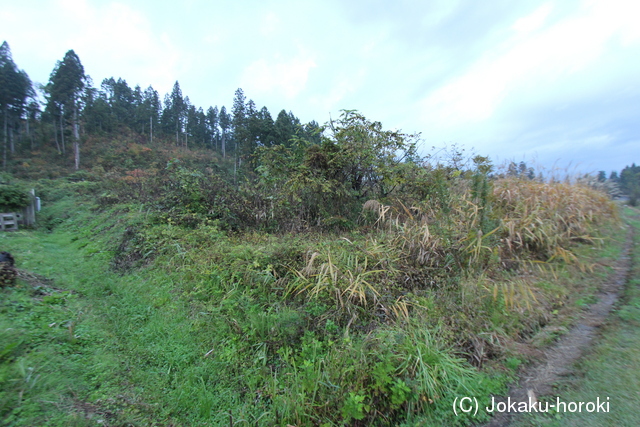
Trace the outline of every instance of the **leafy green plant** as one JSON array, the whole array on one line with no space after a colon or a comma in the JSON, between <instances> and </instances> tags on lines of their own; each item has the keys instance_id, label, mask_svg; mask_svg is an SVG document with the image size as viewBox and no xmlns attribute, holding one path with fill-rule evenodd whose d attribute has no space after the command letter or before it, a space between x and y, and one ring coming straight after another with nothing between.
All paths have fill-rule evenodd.
<instances>
[{"instance_id":1,"label":"leafy green plant","mask_svg":"<svg viewBox=\"0 0 640 427\"><path fill-rule=\"evenodd\" d=\"M364 395L362 395L352 392L350 392L344 403L344 404L341 410L345 422L349 422L354 419L357 420L361 420L365 418L365 413L369 411L370 407L364 401L368 398Z\"/></svg>"},{"instance_id":2,"label":"leafy green plant","mask_svg":"<svg viewBox=\"0 0 640 427\"><path fill-rule=\"evenodd\" d=\"M6 210L10 211L19 210L27 206L29 201L27 192L13 185L1 184L0 187L0 209Z\"/></svg>"}]
</instances>

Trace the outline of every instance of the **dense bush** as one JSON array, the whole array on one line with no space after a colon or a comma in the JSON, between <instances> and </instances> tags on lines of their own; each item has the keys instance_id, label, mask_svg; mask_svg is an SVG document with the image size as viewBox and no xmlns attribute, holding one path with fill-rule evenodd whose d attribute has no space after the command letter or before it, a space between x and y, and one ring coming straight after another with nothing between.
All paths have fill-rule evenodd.
<instances>
[{"instance_id":1,"label":"dense bush","mask_svg":"<svg viewBox=\"0 0 640 427\"><path fill-rule=\"evenodd\" d=\"M0 210L4 210L11 211L19 210L27 206L29 201L28 194L27 192L17 187L12 185L2 184L0 187Z\"/></svg>"}]
</instances>

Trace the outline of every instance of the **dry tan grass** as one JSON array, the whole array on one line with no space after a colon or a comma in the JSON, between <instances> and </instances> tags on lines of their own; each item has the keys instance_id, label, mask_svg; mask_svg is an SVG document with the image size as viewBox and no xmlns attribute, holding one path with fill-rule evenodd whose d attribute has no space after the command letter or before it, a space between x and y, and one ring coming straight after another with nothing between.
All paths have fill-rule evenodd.
<instances>
[{"instance_id":1,"label":"dry tan grass","mask_svg":"<svg viewBox=\"0 0 640 427\"><path fill-rule=\"evenodd\" d=\"M619 221L616 205L603 193L583 185L555 182L542 182L513 178L504 178L495 181L493 194L502 215L500 229L501 241L504 248L511 254L518 254L522 249L541 254L549 259L560 258L567 262L574 262L575 258L568 249L571 242L580 241L593 243L597 241L596 227L607 221Z\"/></svg>"},{"instance_id":2,"label":"dry tan grass","mask_svg":"<svg viewBox=\"0 0 640 427\"><path fill-rule=\"evenodd\" d=\"M461 179L456 182L450 192L448 211L444 212L427 200L416 206L409 207L398 201L392 205L384 205L374 200L366 202L366 209L377 214L376 226L390 232L392 245L399 249L402 258L411 261L417 265L431 268L440 267L447 254L465 254L459 261L465 261L470 266L485 263L489 258L511 260L515 259L541 261L561 260L569 264L577 263L577 259L570 249L574 242L599 243L597 228L606 222L619 220L617 208L606 193L580 183L558 182L543 182L515 177L506 177L493 181L493 190L488 200L482 201L473 196L468 180ZM486 225L487 216L494 224L489 229Z\"/></svg>"},{"instance_id":3,"label":"dry tan grass","mask_svg":"<svg viewBox=\"0 0 640 427\"><path fill-rule=\"evenodd\" d=\"M294 272L296 277L289 287L289 292L312 298L326 298L334 301L339 308L348 310L352 304L384 312L388 319L403 322L409 321L413 300L401 296L399 289L447 284L449 277L461 275L473 282L477 274L486 275L489 281L475 280L479 294L502 304L508 311L535 311L541 304L538 293L527 274L539 270L541 274L554 273L554 260L576 265L586 270L572 251L572 245L577 242L599 243L598 228L608 221L618 221L617 208L604 193L582 185L563 182L542 182L514 177L505 177L492 182L493 188L482 200L472 189L469 180L461 179L453 183L444 207L441 200L424 200L414 206L395 201L387 205L370 199L362 209L374 214L375 226L381 232L362 243L354 243L345 238L355 250L320 251L309 254L306 266ZM522 274L503 279L501 273L506 268L512 270L521 269Z\"/></svg>"},{"instance_id":4,"label":"dry tan grass","mask_svg":"<svg viewBox=\"0 0 640 427\"><path fill-rule=\"evenodd\" d=\"M337 261L330 251L326 253L326 260L316 265L316 261L321 254L315 252L311 256L307 264L303 269L294 271L297 278L290 290L298 294L305 294L310 298L329 296L343 309L347 302L363 306L375 304L380 294L371 280L385 271L380 269L369 269L367 258L348 253L339 255Z\"/></svg>"}]
</instances>

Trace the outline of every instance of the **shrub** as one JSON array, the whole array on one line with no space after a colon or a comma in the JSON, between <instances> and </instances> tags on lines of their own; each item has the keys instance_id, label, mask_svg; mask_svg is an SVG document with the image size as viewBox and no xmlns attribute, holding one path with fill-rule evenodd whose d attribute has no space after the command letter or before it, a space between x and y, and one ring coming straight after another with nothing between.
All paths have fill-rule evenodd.
<instances>
[{"instance_id":1,"label":"shrub","mask_svg":"<svg viewBox=\"0 0 640 427\"><path fill-rule=\"evenodd\" d=\"M0 209L4 210L13 211L19 210L27 206L29 201L28 193L15 186L11 185L6 185L2 184L4 185L0 185Z\"/></svg>"}]
</instances>

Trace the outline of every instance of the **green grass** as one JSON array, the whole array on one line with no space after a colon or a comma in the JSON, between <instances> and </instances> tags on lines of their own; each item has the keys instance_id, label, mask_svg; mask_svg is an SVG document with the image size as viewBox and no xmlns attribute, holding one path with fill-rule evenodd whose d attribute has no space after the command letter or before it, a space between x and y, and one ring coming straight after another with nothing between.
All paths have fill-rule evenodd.
<instances>
[{"instance_id":1,"label":"green grass","mask_svg":"<svg viewBox=\"0 0 640 427\"><path fill-rule=\"evenodd\" d=\"M583 426L623 426L640 425L640 415L637 410L640 405L640 225L637 211L627 210L626 214L635 231L632 259L632 271L621 302L602 331L598 342L591 352L576 367L575 372L558 386L558 396L565 402L585 402L610 399L610 411L606 413L554 413L547 415L529 415L520 420L518 426L538 426L542 425L550 427ZM551 403L555 400L549 397Z\"/></svg>"},{"instance_id":2,"label":"green grass","mask_svg":"<svg viewBox=\"0 0 640 427\"><path fill-rule=\"evenodd\" d=\"M234 406L235 394L222 389L234 377L219 378L217 373L226 371L212 368L217 363L228 367L234 364L234 355L229 353L203 359L203 355L216 344L212 336L214 329L198 328L198 316L192 316L188 308L171 294L171 278L157 273L152 277L141 275L119 276L107 271L106 259L77 246L88 245L68 233L45 234L19 232L2 241L3 247L11 251L19 261L19 267L55 279L54 286L65 290L39 298L28 285L23 284L14 289L3 289L2 315L5 351L3 369L3 415L7 412L5 422L11 425L67 425L78 417L74 413L85 401L116 414L119 421L128 422L144 419L185 420L214 408Z\"/></svg>"}]
</instances>

